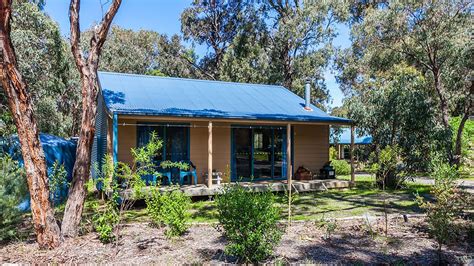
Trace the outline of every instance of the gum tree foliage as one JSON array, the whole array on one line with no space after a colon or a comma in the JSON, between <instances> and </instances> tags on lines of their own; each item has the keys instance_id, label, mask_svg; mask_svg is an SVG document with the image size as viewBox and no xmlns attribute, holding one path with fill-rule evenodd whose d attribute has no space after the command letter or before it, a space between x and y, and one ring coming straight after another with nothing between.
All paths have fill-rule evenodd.
<instances>
[{"instance_id":1,"label":"gum tree foliage","mask_svg":"<svg viewBox=\"0 0 474 266\"><path fill-rule=\"evenodd\" d=\"M7 241L16 236L18 231L17 224L20 222L21 216L18 206L20 204L21 200L25 198L27 194L26 179L25 173L23 169L19 167L18 163L7 156L0 153L0 211L0 242Z\"/></svg>"},{"instance_id":2,"label":"gum tree foliage","mask_svg":"<svg viewBox=\"0 0 474 266\"><path fill-rule=\"evenodd\" d=\"M42 11L43 1L30 2L26 1L18 1L13 4L11 37L18 59L18 67L25 80L29 85L29 90L34 107L34 112L37 118L39 131L61 136L70 136L77 132L79 93L77 89L77 75L74 71L68 45L61 36L58 24ZM0 118L5 124L2 134L14 134L13 120L6 104L6 97L1 96L0 103Z\"/></svg>"},{"instance_id":3,"label":"gum tree foliage","mask_svg":"<svg viewBox=\"0 0 474 266\"><path fill-rule=\"evenodd\" d=\"M135 30L121 28L120 26L113 25L105 43L99 64L99 70L124 73L143 74L178 77L198 78L200 73L193 67L195 63L196 57L193 50L184 47L179 36L175 35L168 37L155 31L143 30L133 31ZM90 39L92 33L90 29L83 33L84 39L81 45L84 49L87 45L86 40Z\"/></svg>"},{"instance_id":4,"label":"gum tree foliage","mask_svg":"<svg viewBox=\"0 0 474 266\"><path fill-rule=\"evenodd\" d=\"M318 79L317 89L313 91L312 98L312 102L322 107L328 99L328 92L321 77L318 69L327 67L330 61L335 49L332 45L332 41L336 34L334 27L341 19L345 17L345 9L343 5L334 1L316 1L312 2L296 1L281 1L269 0L264 2L266 13L268 17L267 28L269 34L271 49L270 53L271 57L271 83L280 83L300 95L303 95L304 82L305 78Z\"/></svg>"},{"instance_id":5,"label":"gum tree foliage","mask_svg":"<svg viewBox=\"0 0 474 266\"><path fill-rule=\"evenodd\" d=\"M463 126L472 110L473 85L468 79L472 74L472 52L473 48L470 34L472 27L470 11L472 7L472 1L457 0L453 1L430 1L426 0L418 1L392 0L394 1L362 1L367 4L357 6L352 13L355 17L351 20L353 46L338 55L338 67L341 71L338 79L347 96L362 95L365 88L370 87L374 81L383 80L386 75L394 66L402 63L416 69L425 80L424 91L428 93L429 98L436 112L436 123L443 129L445 136L441 137L446 156L451 163L458 163L460 158ZM449 120L451 116L461 116L463 122L456 133L452 134ZM412 113L418 116L419 112Z\"/></svg>"},{"instance_id":6,"label":"gum tree foliage","mask_svg":"<svg viewBox=\"0 0 474 266\"><path fill-rule=\"evenodd\" d=\"M398 65L364 89L359 91L358 95L354 96L347 101L349 111L348 115L357 121L360 131L372 136L376 151L380 150L387 146L398 146L408 170L427 170L427 155L436 143L437 133L443 129L436 124L436 110L426 86L427 81L415 68L404 65Z\"/></svg>"},{"instance_id":7,"label":"gum tree foliage","mask_svg":"<svg viewBox=\"0 0 474 266\"><path fill-rule=\"evenodd\" d=\"M331 43L336 34L334 30L335 24L345 17L343 5L337 5L330 1L317 1L306 4L302 1L276 1L270 0L258 2L241 0L239 1L195 1L190 8L186 9L182 15L182 31L186 40L190 40L198 44L205 44L210 48L210 52L199 62L200 68L212 79L222 79L232 81L277 84L281 84L301 95L303 94L304 78L319 78L317 89L313 90L312 101L322 107L328 99L328 93L318 69L327 67L335 49Z\"/></svg>"},{"instance_id":8,"label":"gum tree foliage","mask_svg":"<svg viewBox=\"0 0 474 266\"><path fill-rule=\"evenodd\" d=\"M190 40L200 45L205 45L209 48L209 52L203 58L200 63L199 69L210 79L219 79L219 73L225 53L235 38L242 30L245 24L250 23L248 14L252 13L253 6L250 1L244 0L231 1L223 0L210 1L206 0L194 0L190 7L186 8L181 15L181 30L185 40Z\"/></svg>"}]
</instances>

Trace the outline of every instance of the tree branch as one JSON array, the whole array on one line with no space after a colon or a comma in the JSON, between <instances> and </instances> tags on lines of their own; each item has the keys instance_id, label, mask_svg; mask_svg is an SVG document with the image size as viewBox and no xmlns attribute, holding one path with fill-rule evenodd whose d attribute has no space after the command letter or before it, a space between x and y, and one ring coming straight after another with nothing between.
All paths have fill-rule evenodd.
<instances>
[{"instance_id":1,"label":"tree branch","mask_svg":"<svg viewBox=\"0 0 474 266\"><path fill-rule=\"evenodd\" d=\"M85 66L84 59L80 47L80 35L79 16L80 4L80 0L71 0L69 9L70 29L71 36L70 37L71 49L77 68L82 70Z\"/></svg>"}]
</instances>

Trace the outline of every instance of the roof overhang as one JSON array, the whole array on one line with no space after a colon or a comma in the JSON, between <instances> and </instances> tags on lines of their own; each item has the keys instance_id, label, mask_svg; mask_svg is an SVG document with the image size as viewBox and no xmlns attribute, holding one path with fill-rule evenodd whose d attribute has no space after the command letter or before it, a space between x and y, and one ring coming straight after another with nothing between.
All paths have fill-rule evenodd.
<instances>
[{"instance_id":1,"label":"roof overhang","mask_svg":"<svg viewBox=\"0 0 474 266\"><path fill-rule=\"evenodd\" d=\"M340 120L318 120L296 119L273 119L254 117L256 118L240 117L228 117L210 116L182 115L178 116L174 115L167 115L152 113L141 113L118 111L111 111L111 113L116 114L123 119L155 120L166 121L178 121L183 122L187 121L192 122L208 121L223 122L250 123L273 124L302 124L325 125L344 125L348 126L353 124L353 121L348 119Z\"/></svg>"}]
</instances>

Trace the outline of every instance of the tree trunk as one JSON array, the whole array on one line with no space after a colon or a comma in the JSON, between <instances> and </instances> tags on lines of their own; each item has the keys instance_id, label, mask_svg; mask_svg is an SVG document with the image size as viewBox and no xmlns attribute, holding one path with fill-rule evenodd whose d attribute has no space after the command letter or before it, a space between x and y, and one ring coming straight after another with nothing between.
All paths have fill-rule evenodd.
<instances>
[{"instance_id":1,"label":"tree trunk","mask_svg":"<svg viewBox=\"0 0 474 266\"><path fill-rule=\"evenodd\" d=\"M76 159L73 171L73 178L64 214L62 225L62 235L68 237L73 237L78 234L78 230L81 220L84 203L86 195L86 189L85 185L89 178L90 174L90 161L91 153L95 131L95 123L97 108L97 98L99 90L98 86L97 73L100 53L104 43L112 21L121 4L121 0L114 0L111 4L107 12L98 26L94 28L93 35L90 41L90 47L87 58L83 57L80 45L79 11L80 7L80 0L71 0L69 14L70 18L71 44L71 50L81 77L82 103L82 113L81 128L76 155Z\"/></svg>"},{"instance_id":2,"label":"tree trunk","mask_svg":"<svg viewBox=\"0 0 474 266\"><path fill-rule=\"evenodd\" d=\"M49 192L48 179L45 160L39 138L36 120L34 116L32 105L27 86L17 68L16 56L14 50L10 37L10 26L11 10L12 0L0 0L0 71L2 86L7 95L9 105L17 130L26 172L29 191L31 199L31 206L33 222L38 244L42 248L53 248L58 246L61 242L60 230L54 216L54 211L49 200Z\"/></svg>"},{"instance_id":3,"label":"tree trunk","mask_svg":"<svg viewBox=\"0 0 474 266\"><path fill-rule=\"evenodd\" d=\"M451 128L449 122L449 116L448 103L446 97L445 97L440 75L441 75L439 69L435 68L432 71L434 79L434 83L435 89L438 95L441 113L441 121L446 132L446 134L449 134L449 137L445 144L446 146L446 152L449 162L453 164L452 141L452 135Z\"/></svg>"},{"instance_id":4,"label":"tree trunk","mask_svg":"<svg viewBox=\"0 0 474 266\"><path fill-rule=\"evenodd\" d=\"M464 113L457 131L455 143L454 156L454 162L458 168L460 166L462 154L462 135L465 125L466 121L468 120L471 113L471 109L473 104L473 100L472 98L474 94L474 82L470 81L471 83L470 88L468 93L464 110Z\"/></svg>"},{"instance_id":5,"label":"tree trunk","mask_svg":"<svg viewBox=\"0 0 474 266\"><path fill-rule=\"evenodd\" d=\"M81 220L84 202L86 195L86 190L85 185L89 178L90 170L90 159L94 136L95 134L95 122L97 107L97 101L96 101L98 92L97 87L92 83L90 75L87 75L83 77L82 89L83 99L81 128L76 153L76 159L73 170L73 179L70 188L68 198L66 205L61 229L63 236L69 237L73 237L77 235L79 225Z\"/></svg>"}]
</instances>

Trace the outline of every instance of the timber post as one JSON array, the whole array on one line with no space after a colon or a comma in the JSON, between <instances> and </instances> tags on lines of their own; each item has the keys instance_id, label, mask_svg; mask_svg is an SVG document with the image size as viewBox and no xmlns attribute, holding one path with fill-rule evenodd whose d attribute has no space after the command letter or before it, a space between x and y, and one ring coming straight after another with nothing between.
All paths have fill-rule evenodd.
<instances>
[{"instance_id":1,"label":"timber post","mask_svg":"<svg viewBox=\"0 0 474 266\"><path fill-rule=\"evenodd\" d=\"M113 135L112 139L113 147L113 162L115 166L118 162L118 115L117 113L113 113L113 127L112 125Z\"/></svg>"},{"instance_id":2,"label":"timber post","mask_svg":"<svg viewBox=\"0 0 474 266\"><path fill-rule=\"evenodd\" d=\"M355 181L355 174L354 157L354 125L351 125L351 137L350 154L351 172L351 183L354 183Z\"/></svg>"},{"instance_id":3,"label":"timber post","mask_svg":"<svg viewBox=\"0 0 474 266\"><path fill-rule=\"evenodd\" d=\"M287 124L286 133L286 155L287 163L286 161L287 167L286 172L288 184L288 220L289 226L291 223L291 207L292 187L292 166L291 161L292 163L291 152L291 124Z\"/></svg>"},{"instance_id":4,"label":"timber post","mask_svg":"<svg viewBox=\"0 0 474 266\"><path fill-rule=\"evenodd\" d=\"M208 184L207 184L209 188L212 186L212 181L213 175L212 177L213 165L213 156L212 137L213 139L212 132L212 121L209 121L208 128Z\"/></svg>"}]
</instances>

